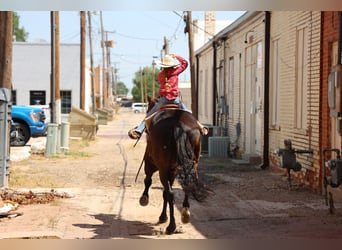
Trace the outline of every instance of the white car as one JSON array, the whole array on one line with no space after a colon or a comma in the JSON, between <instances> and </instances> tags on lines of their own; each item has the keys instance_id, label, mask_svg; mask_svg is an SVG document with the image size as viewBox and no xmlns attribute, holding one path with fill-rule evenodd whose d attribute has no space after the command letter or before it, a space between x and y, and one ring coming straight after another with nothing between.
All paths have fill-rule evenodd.
<instances>
[{"instance_id":1,"label":"white car","mask_svg":"<svg viewBox=\"0 0 342 250\"><path fill-rule=\"evenodd\" d=\"M137 103L133 103L131 107L133 112L136 113L146 112L147 110L148 104L146 103L139 103L135 102Z\"/></svg>"}]
</instances>

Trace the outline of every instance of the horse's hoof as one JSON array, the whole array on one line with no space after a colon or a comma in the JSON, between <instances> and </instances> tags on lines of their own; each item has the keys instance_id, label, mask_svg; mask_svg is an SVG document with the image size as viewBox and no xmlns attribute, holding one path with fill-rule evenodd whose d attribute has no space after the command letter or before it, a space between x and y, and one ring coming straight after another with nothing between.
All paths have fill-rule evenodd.
<instances>
[{"instance_id":1,"label":"horse's hoof","mask_svg":"<svg viewBox=\"0 0 342 250\"><path fill-rule=\"evenodd\" d=\"M141 206L147 206L149 202L149 200L148 196L145 195L141 196L141 197L139 201Z\"/></svg>"},{"instance_id":2,"label":"horse's hoof","mask_svg":"<svg viewBox=\"0 0 342 250\"><path fill-rule=\"evenodd\" d=\"M168 217L166 216L160 216L159 219L158 223L161 224L161 223L165 223L168 219Z\"/></svg>"},{"instance_id":3,"label":"horse's hoof","mask_svg":"<svg viewBox=\"0 0 342 250\"><path fill-rule=\"evenodd\" d=\"M185 224L190 222L190 213L189 208L185 207L183 209L182 207L181 215L181 219L182 223L184 223Z\"/></svg>"},{"instance_id":4,"label":"horse's hoof","mask_svg":"<svg viewBox=\"0 0 342 250\"><path fill-rule=\"evenodd\" d=\"M171 224L173 225L170 224L166 229L166 233L169 234L173 234L174 233L176 229L176 225Z\"/></svg>"}]
</instances>

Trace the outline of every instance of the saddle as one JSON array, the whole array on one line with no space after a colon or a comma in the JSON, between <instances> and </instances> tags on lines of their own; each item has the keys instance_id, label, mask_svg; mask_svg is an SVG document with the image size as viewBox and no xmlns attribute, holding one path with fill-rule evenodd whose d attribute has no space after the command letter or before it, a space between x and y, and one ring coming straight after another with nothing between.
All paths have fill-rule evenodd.
<instances>
[{"instance_id":1,"label":"saddle","mask_svg":"<svg viewBox=\"0 0 342 250\"><path fill-rule=\"evenodd\" d=\"M146 117L144 121L146 126L146 130L149 131L149 129L152 119L162 111L167 110L182 110L179 106L178 104L164 104L166 105L162 105L158 110L147 117Z\"/></svg>"}]
</instances>

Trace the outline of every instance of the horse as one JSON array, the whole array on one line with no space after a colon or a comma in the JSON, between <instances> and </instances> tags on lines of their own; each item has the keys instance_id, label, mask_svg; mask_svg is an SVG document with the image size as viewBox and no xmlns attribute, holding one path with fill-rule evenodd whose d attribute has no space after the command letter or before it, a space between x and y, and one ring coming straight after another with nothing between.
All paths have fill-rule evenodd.
<instances>
[{"instance_id":1,"label":"horse","mask_svg":"<svg viewBox=\"0 0 342 250\"><path fill-rule=\"evenodd\" d=\"M188 111L182 110L176 105L163 106L153 114L145 119L146 127L146 137L147 141L145 153L143 158L145 175L144 182L145 187L139 201L142 206L148 205L149 199L149 189L152 183L152 177L155 172L159 171L159 175L160 181L163 187L163 206L162 211L159 217L159 223L164 223L168 221L167 212L167 203L169 206L169 212L170 220L166 230L167 235L175 232L176 228L174 213L174 195L172 187L177 176L177 178L185 194L182 206L181 219L183 223L190 223L190 212L189 195L192 194L195 199L200 202L205 200L209 193L207 187L199 182L197 171L201 150L201 139L202 137L199 125L196 118ZM148 97L148 108L147 112L154 106L156 100Z\"/></svg>"}]
</instances>

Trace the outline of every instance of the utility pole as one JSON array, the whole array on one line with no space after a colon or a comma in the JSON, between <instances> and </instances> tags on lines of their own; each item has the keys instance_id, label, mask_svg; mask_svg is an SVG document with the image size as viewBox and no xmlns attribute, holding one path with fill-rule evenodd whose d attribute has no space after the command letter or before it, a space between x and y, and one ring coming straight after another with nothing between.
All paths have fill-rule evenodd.
<instances>
[{"instance_id":1,"label":"utility pole","mask_svg":"<svg viewBox=\"0 0 342 250\"><path fill-rule=\"evenodd\" d=\"M184 20L186 24L186 26L184 32L189 34L188 35L189 53L189 57L190 63L189 61L190 68L190 72L191 92L191 101L192 99L191 106L192 112L197 119L198 115L198 111L197 106L198 108L197 90L197 86L195 80L195 64L194 51L193 38L192 17L192 13L191 11L187 11L185 17L184 15Z\"/></svg>"},{"instance_id":2,"label":"utility pole","mask_svg":"<svg viewBox=\"0 0 342 250\"><path fill-rule=\"evenodd\" d=\"M143 80L143 75L144 73L142 69L141 68L140 66L140 79L141 93L141 102L144 103L144 95Z\"/></svg>"},{"instance_id":3,"label":"utility pole","mask_svg":"<svg viewBox=\"0 0 342 250\"><path fill-rule=\"evenodd\" d=\"M106 108L108 105L109 90L110 78L110 53L108 41L108 33L109 32L105 31L105 39L104 46L105 44L106 61L106 90L107 90L105 94L106 95L105 97L106 99L104 100L107 100L104 105Z\"/></svg>"},{"instance_id":4,"label":"utility pole","mask_svg":"<svg viewBox=\"0 0 342 250\"><path fill-rule=\"evenodd\" d=\"M61 123L61 111L60 88L60 71L59 56L60 52L59 39L59 11L51 11L50 13L51 37L51 68L50 91L50 102L51 118L51 122L48 126L47 133L47 142L45 155L48 156L55 155L60 149L60 130L59 126Z\"/></svg>"},{"instance_id":5,"label":"utility pole","mask_svg":"<svg viewBox=\"0 0 342 250\"><path fill-rule=\"evenodd\" d=\"M80 50L80 109L85 110L85 78L86 58L86 12L84 11L80 11L80 45L81 43Z\"/></svg>"},{"instance_id":6,"label":"utility pole","mask_svg":"<svg viewBox=\"0 0 342 250\"><path fill-rule=\"evenodd\" d=\"M51 73L50 78L51 76L50 83L50 112L51 116L50 119L51 123L56 123L55 116L56 109L55 111L55 80L56 80L55 76L56 72L55 67L55 14L52 10L50 13L51 37Z\"/></svg>"},{"instance_id":7,"label":"utility pole","mask_svg":"<svg viewBox=\"0 0 342 250\"><path fill-rule=\"evenodd\" d=\"M0 144L0 187L4 187L8 186L8 178L10 173L9 168L10 170L10 129L11 113L10 109L11 103L12 75L12 39L13 19L12 12L6 11L0 11L0 79L0 138L2 138L2 142Z\"/></svg>"},{"instance_id":8,"label":"utility pole","mask_svg":"<svg viewBox=\"0 0 342 250\"><path fill-rule=\"evenodd\" d=\"M111 77L111 73L112 69L111 67L110 48L114 48L114 41L112 40L108 40L108 33L116 33L112 31L104 31L106 34L106 39L104 45L105 43L106 51L106 79L107 87L106 85L107 91L107 96L106 94L107 102L107 106L108 104L108 100L111 95L112 97L112 88L111 90L110 85L111 83L113 87L113 77Z\"/></svg>"},{"instance_id":9,"label":"utility pole","mask_svg":"<svg viewBox=\"0 0 342 250\"><path fill-rule=\"evenodd\" d=\"M59 126L61 123L61 107L60 88L60 28L59 15L59 11L56 11L55 14L55 64L55 71L56 69L55 76L56 77L55 84L56 89L55 94L55 107L56 113L55 111L57 125L58 124Z\"/></svg>"},{"instance_id":10,"label":"utility pole","mask_svg":"<svg viewBox=\"0 0 342 250\"><path fill-rule=\"evenodd\" d=\"M51 83L50 87L51 113L51 122L54 123L60 124L61 120L60 112L61 107L60 94L60 65L59 61L60 61L59 56L60 52L59 39L59 11L52 11L51 14Z\"/></svg>"},{"instance_id":11,"label":"utility pole","mask_svg":"<svg viewBox=\"0 0 342 250\"><path fill-rule=\"evenodd\" d=\"M107 106L107 95L108 97L107 91L106 74L106 69L105 50L105 45L104 30L103 19L102 15L102 11L100 11L100 16L101 34L101 39L102 57L102 78L103 100L102 104L104 107Z\"/></svg>"},{"instance_id":12,"label":"utility pole","mask_svg":"<svg viewBox=\"0 0 342 250\"><path fill-rule=\"evenodd\" d=\"M152 65L152 97L154 100L155 96L155 66L156 64L154 59L153 58Z\"/></svg>"},{"instance_id":13,"label":"utility pole","mask_svg":"<svg viewBox=\"0 0 342 250\"><path fill-rule=\"evenodd\" d=\"M144 89L144 93L143 91L144 95L144 102L147 102L147 89L146 74L147 74L146 70L143 70L143 75Z\"/></svg>"},{"instance_id":14,"label":"utility pole","mask_svg":"<svg viewBox=\"0 0 342 250\"><path fill-rule=\"evenodd\" d=\"M88 11L88 15L89 31L88 30L89 36L89 42L90 54L91 72L91 83L92 101L92 114L95 114L96 108L95 91L95 85L94 74L93 57L93 53L92 36L92 32L91 17L91 13L92 12Z\"/></svg>"},{"instance_id":15,"label":"utility pole","mask_svg":"<svg viewBox=\"0 0 342 250\"><path fill-rule=\"evenodd\" d=\"M164 54L164 55L169 54L169 48L168 41L165 35L164 38L164 44L163 49L165 53Z\"/></svg>"}]
</instances>

